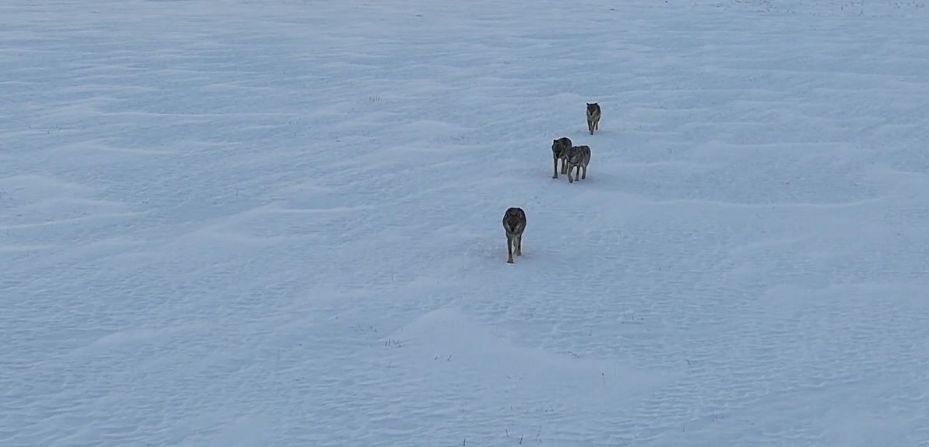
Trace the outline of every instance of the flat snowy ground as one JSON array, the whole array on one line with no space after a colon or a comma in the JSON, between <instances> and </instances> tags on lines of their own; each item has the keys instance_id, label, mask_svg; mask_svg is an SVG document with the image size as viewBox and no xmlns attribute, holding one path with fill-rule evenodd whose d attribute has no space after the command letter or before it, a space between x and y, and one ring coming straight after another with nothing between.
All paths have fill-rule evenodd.
<instances>
[{"instance_id":1,"label":"flat snowy ground","mask_svg":"<svg viewBox=\"0 0 929 447\"><path fill-rule=\"evenodd\" d=\"M0 4L0 438L2 446L512 446L924 446L929 444L929 10L923 1L650 0L557 2L552 0L214 1L9 1ZM588 180L551 179L551 140L563 135L593 148ZM522 206L528 214L524 256L508 266L500 218L507 206ZM602 134L586 135L583 103L596 100L603 106Z\"/></svg>"}]
</instances>

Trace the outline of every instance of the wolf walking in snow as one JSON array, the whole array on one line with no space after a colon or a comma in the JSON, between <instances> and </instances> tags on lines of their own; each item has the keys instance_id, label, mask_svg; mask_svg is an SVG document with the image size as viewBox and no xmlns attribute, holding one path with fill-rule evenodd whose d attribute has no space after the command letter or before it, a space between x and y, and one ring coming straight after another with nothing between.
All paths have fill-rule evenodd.
<instances>
[{"instance_id":1,"label":"wolf walking in snow","mask_svg":"<svg viewBox=\"0 0 929 447\"><path fill-rule=\"evenodd\" d=\"M591 153L589 146L584 145L580 146L575 146L570 148L567 155L567 163L568 167L567 174L569 178L569 183L573 183L575 180L586 179L587 167L590 161ZM571 171L576 167L576 171L573 177ZM581 175L581 168L583 168L583 175Z\"/></svg>"},{"instance_id":2,"label":"wolf walking in snow","mask_svg":"<svg viewBox=\"0 0 929 447\"><path fill-rule=\"evenodd\" d=\"M526 225L526 216L523 210L517 207L509 207L506 211L503 217L502 222L506 234L507 242L508 258L507 263L513 263L513 257L514 251L517 256L521 256L521 238Z\"/></svg>"},{"instance_id":3,"label":"wolf walking in snow","mask_svg":"<svg viewBox=\"0 0 929 447\"><path fill-rule=\"evenodd\" d=\"M553 179L558 179L558 161L561 159L562 163L561 174L567 174L567 161L566 157L569 150L573 145L571 140L567 137L563 137L558 139L553 140L552 149L554 170Z\"/></svg>"},{"instance_id":4,"label":"wolf walking in snow","mask_svg":"<svg viewBox=\"0 0 929 447\"><path fill-rule=\"evenodd\" d=\"M586 103L587 108L586 111L587 122L590 134L593 135L595 130L599 130L599 123L601 116L601 111L600 107L598 103Z\"/></svg>"}]
</instances>

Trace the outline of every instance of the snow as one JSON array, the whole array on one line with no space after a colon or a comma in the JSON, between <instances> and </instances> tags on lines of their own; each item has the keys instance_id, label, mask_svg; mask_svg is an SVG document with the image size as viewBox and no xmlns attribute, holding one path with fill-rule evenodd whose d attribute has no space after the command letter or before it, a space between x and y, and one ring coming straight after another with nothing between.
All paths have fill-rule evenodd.
<instances>
[{"instance_id":1,"label":"snow","mask_svg":"<svg viewBox=\"0 0 929 447\"><path fill-rule=\"evenodd\" d=\"M9 2L0 3L0 407L0 446L350 446L736 446L929 446L929 91L929 15L926 1L685 0L456 2L444 0L247 1L243 0ZM551 179L551 140L563 136L593 149L587 180ZM527 210L524 255L508 266L501 219L509 205ZM583 104L596 100L604 108L600 134L587 135Z\"/></svg>"}]
</instances>

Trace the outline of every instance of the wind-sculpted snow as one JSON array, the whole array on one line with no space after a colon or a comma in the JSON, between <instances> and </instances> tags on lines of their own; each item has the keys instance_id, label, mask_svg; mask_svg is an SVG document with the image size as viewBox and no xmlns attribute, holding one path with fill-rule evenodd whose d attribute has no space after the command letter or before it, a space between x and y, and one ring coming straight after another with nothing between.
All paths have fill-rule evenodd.
<instances>
[{"instance_id":1,"label":"wind-sculpted snow","mask_svg":"<svg viewBox=\"0 0 929 447\"><path fill-rule=\"evenodd\" d=\"M929 221L929 19L923 1L485 1L55 1L12 0L0 6L0 446L518 446L929 446ZM564 135L593 151L588 176L577 183L551 179L551 141ZM523 256L508 266L501 216L512 205L527 211ZM587 134L583 104L597 101L604 111L598 134Z\"/></svg>"}]
</instances>

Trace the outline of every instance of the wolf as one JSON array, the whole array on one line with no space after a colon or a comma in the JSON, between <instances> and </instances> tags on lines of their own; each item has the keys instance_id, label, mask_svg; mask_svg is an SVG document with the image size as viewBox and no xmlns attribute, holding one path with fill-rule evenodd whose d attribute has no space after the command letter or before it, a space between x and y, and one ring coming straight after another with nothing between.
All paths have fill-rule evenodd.
<instances>
[{"instance_id":1,"label":"wolf","mask_svg":"<svg viewBox=\"0 0 929 447\"><path fill-rule=\"evenodd\" d=\"M508 258L507 263L513 263L513 257L514 251L517 256L521 256L521 238L527 222L525 213L521 208L515 207L509 207L503 216L502 223L506 233L507 241Z\"/></svg>"},{"instance_id":2,"label":"wolf","mask_svg":"<svg viewBox=\"0 0 929 447\"><path fill-rule=\"evenodd\" d=\"M573 145L572 141L567 137L563 137L558 139L553 140L552 148L554 171L552 179L558 179L558 161L561 159L562 163L561 174L567 174L567 161L566 157L568 151Z\"/></svg>"},{"instance_id":3,"label":"wolf","mask_svg":"<svg viewBox=\"0 0 929 447\"><path fill-rule=\"evenodd\" d=\"M600 107L598 103L586 103L587 108L586 111L587 122L590 134L593 135L595 130L599 130L599 123L601 116L601 111Z\"/></svg>"},{"instance_id":4,"label":"wolf","mask_svg":"<svg viewBox=\"0 0 929 447\"><path fill-rule=\"evenodd\" d=\"M586 179L587 167L590 161L591 153L589 146L584 145L580 146L574 146L568 151L567 158L569 183L573 183L575 180ZM571 172L573 168L577 168L573 178ZM581 175L581 168L583 168L583 175Z\"/></svg>"}]
</instances>

